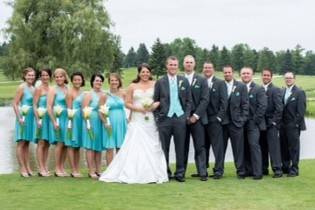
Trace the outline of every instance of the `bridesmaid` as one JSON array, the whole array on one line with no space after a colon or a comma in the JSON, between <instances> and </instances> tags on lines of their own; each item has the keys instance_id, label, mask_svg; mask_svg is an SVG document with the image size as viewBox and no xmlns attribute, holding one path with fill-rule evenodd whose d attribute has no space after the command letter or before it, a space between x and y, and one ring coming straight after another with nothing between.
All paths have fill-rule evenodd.
<instances>
[{"instance_id":1,"label":"bridesmaid","mask_svg":"<svg viewBox=\"0 0 315 210\"><path fill-rule=\"evenodd\" d=\"M51 144L56 144L55 151L55 176L62 177L69 176L65 171L64 167L65 159L66 161L67 148L65 144L67 140L66 138L67 136L67 111L66 98L67 90L68 78L67 74L65 70L61 68L57 68L54 73L54 77L56 84L55 88L51 88L48 94L47 109L51 120L50 123L50 131L49 140ZM60 112L58 113L58 108Z\"/></svg>"},{"instance_id":2,"label":"bridesmaid","mask_svg":"<svg viewBox=\"0 0 315 210\"><path fill-rule=\"evenodd\" d=\"M50 144L49 143L49 125L50 121L49 116L47 112L47 95L49 91L49 83L51 79L52 73L50 69L44 69L39 72L40 80L40 85L35 89L34 100L34 113L36 118L37 124L36 138L37 146L36 150L38 166L39 170L38 175L46 177L50 175L47 164L49 148Z\"/></svg>"},{"instance_id":3,"label":"bridesmaid","mask_svg":"<svg viewBox=\"0 0 315 210\"><path fill-rule=\"evenodd\" d=\"M30 159L29 147L29 143L34 141L35 137L36 124L34 116L33 108L33 98L35 78L35 70L29 67L23 70L23 78L24 82L18 87L16 95L13 101L13 108L16 115L16 120L15 137L17 144L16 152L18 161L20 168L20 173L22 177L28 177L33 175L30 165L29 159Z\"/></svg>"},{"instance_id":4,"label":"bridesmaid","mask_svg":"<svg viewBox=\"0 0 315 210\"><path fill-rule=\"evenodd\" d=\"M68 91L67 98L67 104L68 110L71 109L74 114L72 118L71 127L71 135L68 134L69 142L67 142L68 150L68 155L70 160L71 170L71 176L75 178L83 177L80 173L79 167L80 155L80 148L82 145L82 108L83 92L81 88L85 86L85 82L83 74L80 72L76 72L71 75L71 80L73 87ZM70 120L69 110L68 112L68 120ZM69 133L69 126L68 131Z\"/></svg>"},{"instance_id":5,"label":"bridesmaid","mask_svg":"<svg viewBox=\"0 0 315 210\"><path fill-rule=\"evenodd\" d=\"M118 152L124 140L127 129L127 122L124 102L125 98L125 92L121 89L122 85L122 81L119 75L115 73L111 73L108 79L108 81L110 88L109 92L106 97L108 98L102 97L100 104L106 104L107 107L109 107L109 115L110 129L108 123L106 118L105 120L102 114L102 120L105 126L103 128L107 130L111 129L111 132L107 138L105 136L106 141L104 141L104 145L106 150L106 161L108 166L113 159L114 151ZM103 132L105 134L109 132Z\"/></svg>"},{"instance_id":6,"label":"bridesmaid","mask_svg":"<svg viewBox=\"0 0 315 210\"><path fill-rule=\"evenodd\" d=\"M102 140L103 139L102 132L102 125L100 117L98 113L99 111L99 103L100 97L105 94L102 91L102 87L104 80L103 75L97 73L92 75L90 82L92 89L91 91L85 94L82 105L83 109L83 115L85 115L84 110L91 107L91 112L89 118L90 126L90 130L88 130L87 119L83 119L83 130L82 128L83 134L82 133L83 140L83 146L86 150L86 155L89 172L89 177L95 179L99 176L101 169L101 154L104 148Z\"/></svg>"}]
</instances>

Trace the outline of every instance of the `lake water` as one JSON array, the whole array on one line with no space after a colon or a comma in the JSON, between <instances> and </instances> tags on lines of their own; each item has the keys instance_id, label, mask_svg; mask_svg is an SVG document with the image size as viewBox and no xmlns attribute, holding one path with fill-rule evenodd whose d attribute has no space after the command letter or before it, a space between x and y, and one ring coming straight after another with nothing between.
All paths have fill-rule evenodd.
<instances>
[{"instance_id":1,"label":"lake water","mask_svg":"<svg viewBox=\"0 0 315 210\"><path fill-rule=\"evenodd\" d=\"M0 174L4 174L16 172L18 169L18 165L16 159L16 151L15 153L16 144L14 140L13 141L14 136L15 116L12 107L0 107ZM306 119L307 131L302 132L301 137L301 159L310 159L315 158L315 143L314 139L315 135L315 119ZM34 144L31 147L31 164L34 171L36 171L36 163L34 154L35 148ZM53 147L52 145L49 160L49 167L52 172L55 164L54 163ZM226 161L232 161L233 159L232 152L229 144L227 151L226 157ZM194 162L194 152L192 144L190 145L189 162ZM174 147L172 143L172 145L170 155L170 161L174 163L175 159ZM86 167L84 158L84 154L82 150L82 158L81 163L82 167ZM211 163L214 160L213 155L211 150L211 155L210 159ZM104 160L104 154L103 157Z\"/></svg>"}]
</instances>

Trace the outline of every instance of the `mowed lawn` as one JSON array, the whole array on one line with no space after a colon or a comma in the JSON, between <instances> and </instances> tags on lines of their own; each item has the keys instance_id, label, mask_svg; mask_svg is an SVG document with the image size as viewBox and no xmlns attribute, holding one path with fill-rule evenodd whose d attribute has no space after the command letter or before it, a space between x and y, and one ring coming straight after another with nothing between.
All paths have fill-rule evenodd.
<instances>
[{"instance_id":1,"label":"mowed lawn","mask_svg":"<svg viewBox=\"0 0 315 210\"><path fill-rule=\"evenodd\" d=\"M206 182L202 182L195 178L190 178L190 174L195 171L195 167L191 164L187 173L187 178L185 183L179 183L175 181L163 184L148 184L144 185L134 184L133 185L112 183L104 183L85 178L76 179L72 178L58 178L54 177L44 178L40 177L22 178L17 174L5 175L0 175L0 209L6 210L29 209L111 209L124 209L144 210L155 209L186 210L229 209L243 210L247 209L256 210L263 210L267 209L272 210L281 209L286 210L295 209L304 210L315 209L315 160L305 160L301 162L300 177L290 178L286 177L274 179L269 176L265 177L263 180L255 181L250 178L244 180L240 180L235 177L233 164L229 162L226 166L226 172L224 178L220 180L216 180L210 179Z\"/></svg>"}]
</instances>

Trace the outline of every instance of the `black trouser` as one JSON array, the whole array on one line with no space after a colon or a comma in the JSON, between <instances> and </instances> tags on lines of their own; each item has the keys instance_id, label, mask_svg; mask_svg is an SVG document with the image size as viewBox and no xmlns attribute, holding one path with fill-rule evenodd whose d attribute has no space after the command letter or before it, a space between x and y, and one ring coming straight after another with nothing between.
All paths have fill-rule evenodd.
<instances>
[{"instance_id":1,"label":"black trouser","mask_svg":"<svg viewBox=\"0 0 315 210\"><path fill-rule=\"evenodd\" d=\"M262 170L267 172L269 167L269 155L272 169L274 173L280 174L282 173L281 164L282 166L281 159L281 150L280 145L279 130L278 128L274 126L269 126L266 131L261 131L260 136L260 143L262 155Z\"/></svg>"},{"instance_id":2,"label":"black trouser","mask_svg":"<svg viewBox=\"0 0 315 210\"><path fill-rule=\"evenodd\" d=\"M190 140L190 136L192 136L195 151L194 156L197 172L200 176L207 176L206 157L205 142L205 138L204 127L200 121L197 121L196 123L188 125L186 130L185 147L185 168L187 168L189 151Z\"/></svg>"},{"instance_id":3,"label":"black trouser","mask_svg":"<svg viewBox=\"0 0 315 210\"><path fill-rule=\"evenodd\" d=\"M175 176L178 177L184 177L185 175L185 158L184 160L185 154L184 155L185 148L185 144L186 124L186 120L183 114L181 117L170 117L172 118L167 117L161 122L158 123L158 127L159 135L162 147L163 150L166 158L167 164L167 169L169 177L173 174L172 173L169 167L169 153L171 137L172 137L173 135L174 139L176 158L176 167Z\"/></svg>"},{"instance_id":4,"label":"black trouser","mask_svg":"<svg viewBox=\"0 0 315 210\"><path fill-rule=\"evenodd\" d=\"M212 149L214 154L215 160L215 164L213 170L214 174L221 175L223 175L224 163L224 149L223 136L223 132L222 125L217 121L213 122L209 122L206 126L205 128L207 136L206 137L206 161L207 165L209 162L210 150L210 146L212 146Z\"/></svg>"},{"instance_id":5,"label":"black trouser","mask_svg":"<svg viewBox=\"0 0 315 210\"><path fill-rule=\"evenodd\" d=\"M258 127L259 126L256 126L254 121L250 120L245 124L244 129L244 146L245 144L244 151L244 158L246 173L248 175L258 176L262 176L262 156L259 141L260 135L260 131Z\"/></svg>"},{"instance_id":6,"label":"black trouser","mask_svg":"<svg viewBox=\"0 0 315 210\"><path fill-rule=\"evenodd\" d=\"M280 130L280 142L281 146L282 166L283 172L287 172L296 173L298 174L299 170L298 163L299 165L300 149L300 129L296 127L293 125L283 125Z\"/></svg>"},{"instance_id":7,"label":"black trouser","mask_svg":"<svg viewBox=\"0 0 315 210\"><path fill-rule=\"evenodd\" d=\"M223 125L223 133L224 153L224 158L225 156L228 140L230 137L232 149L234 159L234 163L237 170L237 174L243 176L247 173L245 173L244 160L244 138L243 127L237 127L232 123L230 123L226 125Z\"/></svg>"}]
</instances>

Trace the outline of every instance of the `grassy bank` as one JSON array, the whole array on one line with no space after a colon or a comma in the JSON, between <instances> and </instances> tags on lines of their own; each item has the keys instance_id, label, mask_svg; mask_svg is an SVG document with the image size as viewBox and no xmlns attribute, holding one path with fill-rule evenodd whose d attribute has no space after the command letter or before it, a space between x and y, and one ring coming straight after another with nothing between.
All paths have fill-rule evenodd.
<instances>
[{"instance_id":1,"label":"grassy bank","mask_svg":"<svg viewBox=\"0 0 315 210\"><path fill-rule=\"evenodd\" d=\"M258 210L263 209L297 209L301 210L306 209L314 209L315 203L315 189L311 186L315 186L315 160L305 160L301 162L301 176L294 178L289 178L285 177L278 179L274 179L269 176L259 181L255 181L249 178L243 180L239 180L235 177L233 164L229 163L226 168L226 173L223 179L219 180L210 180L206 182L202 182L197 179L188 177L185 183L180 183L173 181L169 183L159 185L155 184L141 185L112 184L99 182L86 178L77 179L69 178L59 178L51 177L47 178L35 177L27 179L21 178L18 174L6 175L0 175L0 208L8 210L15 209L125 209L145 210L152 209L194 209L198 210L215 209L237 209L241 210L246 209ZM194 166L190 164L187 176L194 172Z\"/></svg>"}]
</instances>

